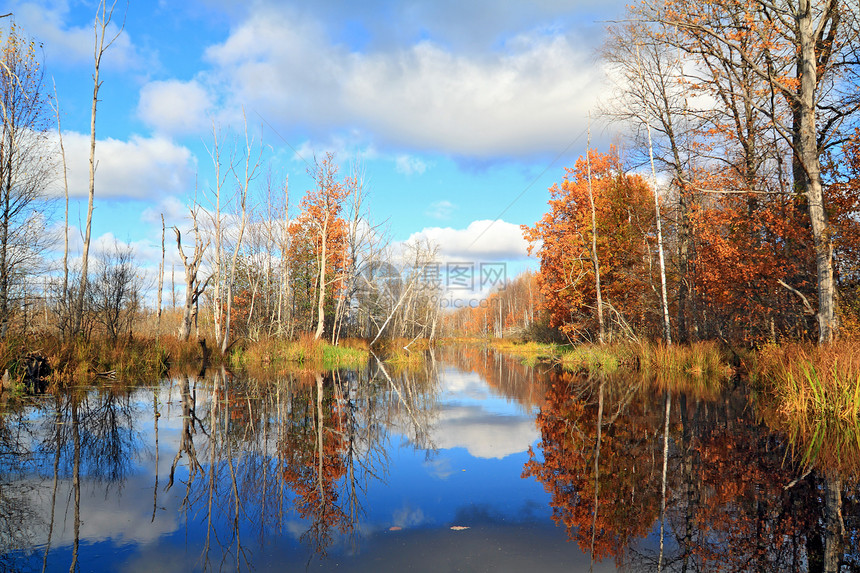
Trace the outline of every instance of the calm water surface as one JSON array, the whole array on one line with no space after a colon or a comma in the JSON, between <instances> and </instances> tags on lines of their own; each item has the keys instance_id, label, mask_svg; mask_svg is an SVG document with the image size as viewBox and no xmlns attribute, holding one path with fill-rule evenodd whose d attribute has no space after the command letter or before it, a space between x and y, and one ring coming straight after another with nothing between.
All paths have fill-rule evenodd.
<instances>
[{"instance_id":1,"label":"calm water surface","mask_svg":"<svg viewBox=\"0 0 860 573\"><path fill-rule=\"evenodd\" d=\"M439 350L419 368L405 371L373 364L363 371L307 372L259 378L220 371L174 376L149 386L84 388L5 409L0 420L0 571L306 571L579 571L789 571L858 570L858 485L850 470L802 461L803 446L768 428L768 411L756 407L742 388L664 393L631 383L598 383L478 350Z\"/></svg>"}]
</instances>

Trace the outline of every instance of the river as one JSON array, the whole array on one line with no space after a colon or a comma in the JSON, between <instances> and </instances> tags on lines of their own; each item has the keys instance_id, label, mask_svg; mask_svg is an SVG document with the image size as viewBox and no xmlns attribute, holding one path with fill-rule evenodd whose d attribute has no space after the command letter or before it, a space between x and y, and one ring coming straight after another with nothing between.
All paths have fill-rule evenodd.
<instances>
[{"instance_id":1,"label":"river","mask_svg":"<svg viewBox=\"0 0 860 573\"><path fill-rule=\"evenodd\" d=\"M856 480L843 454L838 470L816 461L737 381L665 391L640 381L594 380L475 348L445 348L406 368L372 362L363 370L326 372L298 371L253 376L220 370L174 374L150 384L83 386L0 406L0 570L25 571L543 571L817 571L860 566L856 542L860 520Z\"/></svg>"}]
</instances>

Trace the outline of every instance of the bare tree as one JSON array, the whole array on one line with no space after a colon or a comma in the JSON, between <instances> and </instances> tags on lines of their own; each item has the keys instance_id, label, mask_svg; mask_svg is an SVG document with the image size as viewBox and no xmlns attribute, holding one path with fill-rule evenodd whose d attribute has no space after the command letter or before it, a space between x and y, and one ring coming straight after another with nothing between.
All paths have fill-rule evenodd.
<instances>
[{"instance_id":1,"label":"bare tree","mask_svg":"<svg viewBox=\"0 0 860 573\"><path fill-rule=\"evenodd\" d=\"M161 245L162 255L159 267L159 271L157 291L157 307L156 330L156 337L160 336L160 330L162 311L162 298L165 256L165 227L164 216L162 212L161 216L162 226Z\"/></svg>"},{"instance_id":2,"label":"bare tree","mask_svg":"<svg viewBox=\"0 0 860 573\"><path fill-rule=\"evenodd\" d=\"M96 265L96 271L90 286L91 305L96 321L102 325L110 338L115 341L123 334L130 334L139 303L142 282L137 273L137 266L134 260L133 250L128 246L123 247L116 242L112 249L102 252Z\"/></svg>"},{"instance_id":3,"label":"bare tree","mask_svg":"<svg viewBox=\"0 0 860 573\"><path fill-rule=\"evenodd\" d=\"M71 315L70 309L69 276L69 191L66 158L61 125L59 102L56 92L56 87L54 84L54 96L55 104L54 109L56 118L58 138L63 171L64 195L65 202L64 215L64 239L63 262L63 281L61 290L59 294L60 320L60 329L64 336L68 331L70 325Z\"/></svg>"},{"instance_id":4,"label":"bare tree","mask_svg":"<svg viewBox=\"0 0 860 573\"><path fill-rule=\"evenodd\" d=\"M198 277L198 273L206 250L210 243L208 239L204 242L199 229L197 219L197 209L191 208L191 217L195 242L193 255L190 259L186 256L182 246L181 234L178 228L174 227L179 254L185 268L185 300L183 310L183 317L179 335L182 340L187 341L190 335L194 312L200 296L205 290L211 276L201 283Z\"/></svg>"},{"instance_id":5,"label":"bare tree","mask_svg":"<svg viewBox=\"0 0 860 573\"><path fill-rule=\"evenodd\" d=\"M101 60L104 54L124 30L124 21L118 32L111 39L106 42L107 29L112 19L114 9L116 5L116 0L112 4L108 10L106 0L101 0L98 7L94 23L94 53L93 94L91 110L91 125L89 174L88 210L84 237L80 283L78 294L73 333L80 332L87 286L88 263L92 221L95 181L96 120L98 97L98 93L101 86L100 75Z\"/></svg>"},{"instance_id":6,"label":"bare tree","mask_svg":"<svg viewBox=\"0 0 860 573\"><path fill-rule=\"evenodd\" d=\"M11 313L14 283L33 270L25 267L34 266L34 260L44 240L42 209L34 209L34 204L45 199L45 191L53 169L53 160L48 153L47 139L50 120L50 108L47 95L43 91L43 77L34 42L24 39L13 25L0 55L0 111L3 115L0 130L0 338L5 337Z\"/></svg>"}]
</instances>

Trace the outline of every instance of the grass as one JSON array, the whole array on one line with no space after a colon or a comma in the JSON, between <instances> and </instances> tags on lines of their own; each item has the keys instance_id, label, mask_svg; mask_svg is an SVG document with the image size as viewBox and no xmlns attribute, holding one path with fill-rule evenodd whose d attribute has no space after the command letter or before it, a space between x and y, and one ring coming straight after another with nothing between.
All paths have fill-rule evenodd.
<instances>
[{"instance_id":1,"label":"grass","mask_svg":"<svg viewBox=\"0 0 860 573\"><path fill-rule=\"evenodd\" d=\"M667 345L660 343L637 343L563 345L503 340L489 341L489 346L498 351L522 357L525 364L533 365L540 361L557 362L563 369L591 376L621 376L636 373L640 378L666 389L717 392L733 372L726 354L716 342L699 342L688 345Z\"/></svg>"},{"instance_id":2,"label":"grass","mask_svg":"<svg viewBox=\"0 0 860 573\"><path fill-rule=\"evenodd\" d=\"M860 412L860 342L846 341L821 347L798 344L789 344L764 348L759 354L754 378L759 386L773 394L783 414L803 420L815 421L828 420L856 421Z\"/></svg>"},{"instance_id":3,"label":"grass","mask_svg":"<svg viewBox=\"0 0 860 573\"><path fill-rule=\"evenodd\" d=\"M794 452L802 464L833 468L855 468L860 458L860 341L838 341L828 346L794 343L765 347L758 353L750 374L753 385L758 390L761 415L771 427L778 428L786 434Z\"/></svg>"},{"instance_id":4,"label":"grass","mask_svg":"<svg viewBox=\"0 0 860 573\"><path fill-rule=\"evenodd\" d=\"M506 339L495 339L490 342L490 347L497 351L502 352L520 357L525 365L533 366L540 362L547 362L555 360L559 355L563 347L555 344L542 343L531 341L514 341Z\"/></svg>"},{"instance_id":5,"label":"grass","mask_svg":"<svg viewBox=\"0 0 860 573\"><path fill-rule=\"evenodd\" d=\"M725 382L730 378L733 373L728 357L718 343L711 341L701 341L686 345L644 344L639 347L638 359L643 377L654 382L659 388L678 391L689 391L698 394L715 394L721 391Z\"/></svg>"},{"instance_id":6,"label":"grass","mask_svg":"<svg viewBox=\"0 0 860 573\"><path fill-rule=\"evenodd\" d=\"M366 365L369 354L367 342L356 339L346 339L337 345L332 345L325 341L315 340L311 334L305 334L295 340L289 340L270 338L248 343L234 349L229 358L230 366L245 368L264 368L276 371L285 371L296 365L328 370L338 368L360 368Z\"/></svg>"},{"instance_id":7,"label":"grass","mask_svg":"<svg viewBox=\"0 0 860 573\"><path fill-rule=\"evenodd\" d=\"M635 350L632 346L619 344L602 346L598 345L583 344L562 350L557 361L567 370L576 371L593 375L612 375L619 371L623 366L634 364Z\"/></svg>"}]
</instances>

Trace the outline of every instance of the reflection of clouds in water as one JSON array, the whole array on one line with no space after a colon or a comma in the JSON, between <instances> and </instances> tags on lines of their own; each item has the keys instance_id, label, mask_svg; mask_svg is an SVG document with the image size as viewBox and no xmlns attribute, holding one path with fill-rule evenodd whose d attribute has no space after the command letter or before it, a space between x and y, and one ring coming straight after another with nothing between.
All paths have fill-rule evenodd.
<instances>
[{"instance_id":1,"label":"reflection of clouds in water","mask_svg":"<svg viewBox=\"0 0 860 573\"><path fill-rule=\"evenodd\" d=\"M439 379L445 392L454 396L451 397L467 398L478 400L484 400L492 396L486 383L482 377L475 373L468 373L452 368L445 368L439 374Z\"/></svg>"},{"instance_id":2,"label":"reflection of clouds in water","mask_svg":"<svg viewBox=\"0 0 860 573\"><path fill-rule=\"evenodd\" d=\"M200 568L200 562L201 554L195 553L193 549L183 550L174 547L161 545L157 545L146 548L124 565L122 569L125 573L151 573L155 571L162 573L186 573ZM228 562L222 565L220 571L229 571L236 568Z\"/></svg>"},{"instance_id":3,"label":"reflection of clouds in water","mask_svg":"<svg viewBox=\"0 0 860 573\"><path fill-rule=\"evenodd\" d=\"M427 468L429 474L434 476L442 480L444 480L451 476L455 472L451 466L451 460L447 458L441 458L439 458L424 461L425 468Z\"/></svg>"},{"instance_id":4,"label":"reflection of clouds in water","mask_svg":"<svg viewBox=\"0 0 860 573\"><path fill-rule=\"evenodd\" d=\"M145 476L131 478L123 485L121 495L117 493L116 484L107 485L102 482L89 482L83 478L81 484L80 513L81 519L80 536L81 542L94 543L110 540L115 546L151 543L162 536L177 531L181 497L172 492L164 493L160 482L155 520L151 523L153 506L153 483ZM74 490L70 479L58 480L54 517L54 525L51 541L52 547L71 546L74 541ZM27 523L21 524L21 528L32 528L31 537L35 544L47 543L48 525L51 513L52 481L48 480L37 490L29 493L30 503L36 507L44 522L39 524ZM29 484L16 482L3 486L10 489L18 487L29 488Z\"/></svg>"},{"instance_id":5,"label":"reflection of clouds in water","mask_svg":"<svg viewBox=\"0 0 860 573\"><path fill-rule=\"evenodd\" d=\"M532 419L524 416L500 415L490 413L477 406L446 406L440 409L438 421L432 431L432 439L436 446L441 449L460 447L467 449L472 456L482 458L501 458L513 454L527 451L529 446L538 438L539 434Z\"/></svg>"},{"instance_id":6,"label":"reflection of clouds in water","mask_svg":"<svg viewBox=\"0 0 860 573\"><path fill-rule=\"evenodd\" d=\"M426 518L422 509L420 508L413 508L408 505L394 511L392 518L392 525L403 528L416 527L425 523Z\"/></svg>"}]
</instances>

